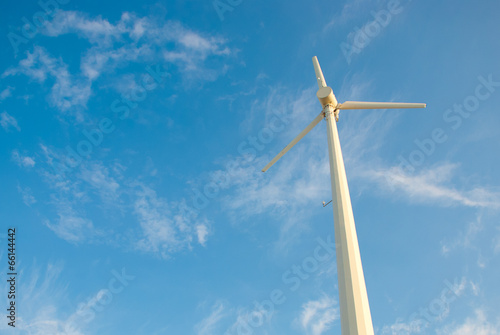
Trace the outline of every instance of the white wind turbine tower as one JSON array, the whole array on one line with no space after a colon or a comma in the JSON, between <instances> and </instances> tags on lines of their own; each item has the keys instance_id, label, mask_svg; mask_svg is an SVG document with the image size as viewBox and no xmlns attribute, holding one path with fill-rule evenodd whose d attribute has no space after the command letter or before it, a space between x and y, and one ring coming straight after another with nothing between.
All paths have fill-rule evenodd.
<instances>
[{"instance_id":1,"label":"white wind turbine tower","mask_svg":"<svg viewBox=\"0 0 500 335\"><path fill-rule=\"evenodd\" d=\"M323 108L320 114L293 140L275 157L266 165L262 171L266 171L324 118L326 118L331 178L332 197L337 265L341 323L341 335L373 335L374 333L358 243L349 191L336 123L340 110L357 109L425 108L427 104L419 103L362 102L352 101L347 101L343 103L338 103L331 88L327 86L316 56L312 58L319 88L317 96Z\"/></svg>"}]
</instances>

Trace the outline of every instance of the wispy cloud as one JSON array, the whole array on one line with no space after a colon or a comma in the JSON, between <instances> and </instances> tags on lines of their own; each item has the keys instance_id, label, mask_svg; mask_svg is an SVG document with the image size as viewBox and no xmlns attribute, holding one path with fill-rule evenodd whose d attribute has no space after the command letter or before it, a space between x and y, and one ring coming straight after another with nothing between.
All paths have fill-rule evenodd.
<instances>
[{"instance_id":1,"label":"wispy cloud","mask_svg":"<svg viewBox=\"0 0 500 335\"><path fill-rule=\"evenodd\" d=\"M16 119L12 116L6 112L2 112L0 115L0 124L5 131L9 131L11 127L12 128L17 129L15 130L20 131L21 130Z\"/></svg>"},{"instance_id":2,"label":"wispy cloud","mask_svg":"<svg viewBox=\"0 0 500 335\"><path fill-rule=\"evenodd\" d=\"M458 164L443 163L432 168L424 169L415 174L408 174L399 167L394 167L386 169L369 169L364 172L365 177L376 183L383 188L405 196L410 200L419 203L436 204L444 206L451 206L460 205L469 207L498 209L500 206L500 194L479 186L474 187L469 190L459 190L452 186L451 180L455 172L458 168Z\"/></svg>"},{"instance_id":3,"label":"wispy cloud","mask_svg":"<svg viewBox=\"0 0 500 335\"><path fill-rule=\"evenodd\" d=\"M205 246L209 232L207 225L203 224L199 224L196 226L196 230L198 241L201 245Z\"/></svg>"},{"instance_id":4,"label":"wispy cloud","mask_svg":"<svg viewBox=\"0 0 500 335\"><path fill-rule=\"evenodd\" d=\"M67 300L67 285L61 282L60 275L64 268L63 264L59 263L49 263L43 269L39 266L35 264L28 268L22 266L20 275L25 279L18 283L20 291L24 292L24 295L19 295L18 302L23 308L22 316L16 320L16 333L25 334L48 335L58 334L75 335L83 335L79 330L67 328L65 318L69 315L62 307ZM12 328L5 322L1 322L0 327L1 332L9 335ZM1 311L1 315L3 319L7 319L5 312Z\"/></svg>"},{"instance_id":5,"label":"wispy cloud","mask_svg":"<svg viewBox=\"0 0 500 335\"><path fill-rule=\"evenodd\" d=\"M325 33L330 31L336 26L340 26L344 25L351 20L356 18L366 13L367 9L367 5L371 5L371 2L364 0L349 0L344 3L339 12L335 13L330 21L324 26L323 31Z\"/></svg>"},{"instance_id":6,"label":"wispy cloud","mask_svg":"<svg viewBox=\"0 0 500 335\"><path fill-rule=\"evenodd\" d=\"M198 335L211 335L221 333L217 329L218 324L224 317L228 315L227 309L225 305L220 300L212 306L210 315L205 318L195 325L194 327Z\"/></svg>"},{"instance_id":7,"label":"wispy cloud","mask_svg":"<svg viewBox=\"0 0 500 335\"><path fill-rule=\"evenodd\" d=\"M144 183L144 176L126 176L127 169L117 162L111 164L96 160L89 160L72 169L63 170L56 173L53 169L53 163L60 161L60 151L41 144L41 161L38 171L51 189L50 204L54 207L57 217L45 220L45 224L60 237L71 243L90 243L100 241L127 249L133 249L159 256L166 259L180 251L193 248L194 245L206 246L209 237L212 233L211 222L204 217L198 217L197 213L186 209L184 198L171 202L159 196L154 188ZM109 214L115 211L129 222L126 231L117 232L117 226ZM102 211L102 215L89 214L88 208L92 208L91 212L96 212L96 206Z\"/></svg>"},{"instance_id":8,"label":"wispy cloud","mask_svg":"<svg viewBox=\"0 0 500 335\"><path fill-rule=\"evenodd\" d=\"M380 331L380 334L395 335L404 334L409 335L414 334L429 333L430 330L434 330L439 321L442 321L449 316L451 310L450 305L458 298L464 295L465 290L470 286L474 294L476 294L479 287L465 277L460 278L456 277L452 283L446 280L445 281L445 288L436 299L432 300L425 308L420 308L409 316L408 320L399 317L393 324L383 326ZM433 304L438 301L442 302L442 308L438 309L432 308Z\"/></svg>"},{"instance_id":9,"label":"wispy cloud","mask_svg":"<svg viewBox=\"0 0 500 335\"><path fill-rule=\"evenodd\" d=\"M35 162L34 158L29 156L24 156L20 154L17 150L14 150L12 153L12 158L15 163L21 167L30 168L34 167L36 163Z\"/></svg>"},{"instance_id":10,"label":"wispy cloud","mask_svg":"<svg viewBox=\"0 0 500 335\"><path fill-rule=\"evenodd\" d=\"M91 93L91 81L79 79L69 73L68 66L61 58L57 59L51 56L47 50L41 47L36 46L33 51L27 53L27 57L19 62L18 66L9 69L4 72L2 76L5 77L14 75L23 74L43 84L49 78L52 82L51 93L49 97L49 101L51 105L56 107L62 111L67 111L74 106L86 107L89 98Z\"/></svg>"},{"instance_id":11,"label":"wispy cloud","mask_svg":"<svg viewBox=\"0 0 500 335\"><path fill-rule=\"evenodd\" d=\"M7 87L7 88L0 92L0 102L1 102L11 96L12 96L12 92L14 91L14 88L10 86Z\"/></svg>"},{"instance_id":12,"label":"wispy cloud","mask_svg":"<svg viewBox=\"0 0 500 335\"><path fill-rule=\"evenodd\" d=\"M119 195L120 184L110 174L109 169L99 162L91 162L90 164L86 164L82 165L81 171L79 173L78 178L84 181L94 190L98 193L103 202L107 202L111 201L116 202L120 194Z\"/></svg>"},{"instance_id":13,"label":"wispy cloud","mask_svg":"<svg viewBox=\"0 0 500 335\"><path fill-rule=\"evenodd\" d=\"M460 233L457 237L450 241L442 241L442 253L446 255L452 251L457 248L474 248L473 241L477 236L477 235L483 228L482 218L481 215L477 215L476 220L469 222L465 231Z\"/></svg>"},{"instance_id":14,"label":"wispy cloud","mask_svg":"<svg viewBox=\"0 0 500 335\"><path fill-rule=\"evenodd\" d=\"M39 266L35 263L30 266L18 265L19 278L24 278L16 283L17 290L25 294L16 294L16 305L22 306L22 312L17 315L15 328L8 326L6 322L0 323L0 333L5 334L44 335L73 335L94 334L87 330L89 322L93 320L98 312L103 311L107 304L111 303L113 296L120 293L134 278L122 268L121 272L113 270L111 272L112 277L108 282L107 288L98 289L94 293L82 298L81 292L71 292L69 283L62 280L61 275L66 267L61 262L49 263L44 266ZM4 311L0 311L0 316L7 321L7 315ZM71 293L75 293L80 302L76 303ZM4 261L0 253L0 261ZM115 282L113 286L109 283Z\"/></svg>"},{"instance_id":15,"label":"wispy cloud","mask_svg":"<svg viewBox=\"0 0 500 335\"><path fill-rule=\"evenodd\" d=\"M142 251L154 253L159 255L164 258L168 258L174 253L186 248L191 248L192 239L196 237L201 245L205 245L208 233L208 221L202 219L202 223L198 222L193 222L193 218L187 216L179 211L177 207L158 196L154 190L144 185L138 184L137 186L138 190L135 195L136 199L134 203L134 212L139 222L142 232L142 236L136 243L137 248Z\"/></svg>"},{"instance_id":16,"label":"wispy cloud","mask_svg":"<svg viewBox=\"0 0 500 335\"><path fill-rule=\"evenodd\" d=\"M84 241L95 235L97 232L91 220L88 219L83 215L79 213L74 209L73 205L66 200L54 197L54 201L56 204L58 218L53 220L46 220L45 225L53 231L59 237L69 242L75 243L79 243Z\"/></svg>"},{"instance_id":17,"label":"wispy cloud","mask_svg":"<svg viewBox=\"0 0 500 335\"><path fill-rule=\"evenodd\" d=\"M140 223L144 237L139 241L137 246L141 250L149 252L160 253L163 257L167 258L169 253L183 246L183 241L178 240L176 227L173 221L169 206L166 201L158 198L155 191L147 187L142 187L138 193L138 197L134 205L136 214Z\"/></svg>"},{"instance_id":18,"label":"wispy cloud","mask_svg":"<svg viewBox=\"0 0 500 335\"><path fill-rule=\"evenodd\" d=\"M447 334L452 335L500 335L500 320L492 321L488 320L487 316L484 310L480 309L476 309L474 312L475 315L467 318L463 324L457 325L449 325L444 327L436 332L439 335L443 335Z\"/></svg>"},{"instance_id":19,"label":"wispy cloud","mask_svg":"<svg viewBox=\"0 0 500 335\"><path fill-rule=\"evenodd\" d=\"M496 254L500 253L500 234L498 234L494 240L493 247L494 253Z\"/></svg>"},{"instance_id":20,"label":"wispy cloud","mask_svg":"<svg viewBox=\"0 0 500 335\"><path fill-rule=\"evenodd\" d=\"M306 334L317 335L321 335L331 327L335 321L340 318L339 309L335 300L325 295L319 299L309 301L302 305L302 312L299 319L297 320Z\"/></svg>"},{"instance_id":21,"label":"wispy cloud","mask_svg":"<svg viewBox=\"0 0 500 335\"><path fill-rule=\"evenodd\" d=\"M50 104L63 112L76 109L77 120L83 121L82 115L92 94L92 83L104 73L112 75L117 66L124 67L131 63L168 63L176 65L183 75L181 79L198 84L202 81L213 80L226 70L226 65L222 62L209 69L204 63L210 56L225 57L230 55L231 51L226 45L226 40L220 37L197 32L176 21L161 21L151 17L139 17L133 13L124 12L119 20L114 23L100 16L93 17L83 12L58 10L50 22L46 23L41 31L45 35L54 38L64 35L75 35L88 41L91 45L88 49L79 50L82 55L80 62L80 73L70 73L68 64L60 57L56 58L45 48L37 46L16 66L8 69L3 73L3 77L22 74L42 84L50 80L51 90L49 97Z\"/></svg>"},{"instance_id":22,"label":"wispy cloud","mask_svg":"<svg viewBox=\"0 0 500 335\"><path fill-rule=\"evenodd\" d=\"M32 205L37 202L37 201L33 195L32 196L32 191L30 187L21 187L19 184L17 187L18 192L21 194L24 204L30 207Z\"/></svg>"},{"instance_id":23,"label":"wispy cloud","mask_svg":"<svg viewBox=\"0 0 500 335\"><path fill-rule=\"evenodd\" d=\"M118 65L128 62L146 61L161 58L168 62L176 64L188 71L195 71L205 72L201 64L206 58L212 55L220 56L230 54L230 50L225 44L225 40L219 37L199 33L192 30L175 21L162 22L151 17L139 17L133 13L124 12L118 22L113 23L101 17L91 17L84 13L72 11L59 11L51 22L45 26L45 34L54 37L66 34L76 34L82 38L86 39L93 45L82 58L81 67L83 75L93 81L104 71L110 71ZM166 47L172 43L173 47Z\"/></svg>"},{"instance_id":24,"label":"wispy cloud","mask_svg":"<svg viewBox=\"0 0 500 335\"><path fill-rule=\"evenodd\" d=\"M420 323L414 322L406 322L400 319L397 319L393 324L384 326L381 331L381 334L388 335L397 335L402 334L409 335L419 333L422 331Z\"/></svg>"}]
</instances>

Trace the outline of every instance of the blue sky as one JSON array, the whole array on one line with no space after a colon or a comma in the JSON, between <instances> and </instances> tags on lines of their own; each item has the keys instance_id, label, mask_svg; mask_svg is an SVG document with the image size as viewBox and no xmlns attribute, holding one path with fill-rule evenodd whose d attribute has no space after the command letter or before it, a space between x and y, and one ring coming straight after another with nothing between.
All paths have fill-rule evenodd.
<instances>
[{"instance_id":1,"label":"blue sky","mask_svg":"<svg viewBox=\"0 0 500 335\"><path fill-rule=\"evenodd\" d=\"M4 2L1 13L0 127L0 212L1 334L313 334L340 334L332 207L321 207L331 196L325 121L321 123L264 175L260 169L321 111L311 58L317 54L327 81L339 100L426 102L425 110L343 111L338 123L373 321L376 334L500 334L500 317L498 313L500 265L500 190L499 163L500 45L497 1L313 1L305 2L233 1L105 2L47 1ZM7 229L16 227L17 287L16 329L7 325Z\"/></svg>"}]
</instances>

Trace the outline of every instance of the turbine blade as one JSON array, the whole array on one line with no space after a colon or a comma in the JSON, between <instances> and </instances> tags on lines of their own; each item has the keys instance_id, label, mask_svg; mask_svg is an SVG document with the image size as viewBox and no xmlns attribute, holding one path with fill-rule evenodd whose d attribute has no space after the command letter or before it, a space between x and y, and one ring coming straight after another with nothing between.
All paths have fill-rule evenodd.
<instances>
[{"instance_id":1,"label":"turbine blade","mask_svg":"<svg viewBox=\"0 0 500 335\"><path fill-rule=\"evenodd\" d=\"M338 105L336 109L346 110L347 109L390 109L411 108L425 108L427 104L423 103L405 103L383 102L367 102L351 101L347 101Z\"/></svg>"},{"instance_id":2,"label":"turbine blade","mask_svg":"<svg viewBox=\"0 0 500 335\"><path fill-rule=\"evenodd\" d=\"M326 81L325 80L320 66L318 60L316 56L315 56L311 59L313 60L313 64L316 75L317 83L318 81L318 88L327 87Z\"/></svg>"},{"instance_id":3,"label":"turbine blade","mask_svg":"<svg viewBox=\"0 0 500 335\"><path fill-rule=\"evenodd\" d=\"M273 165L287 152L299 141L312 129L322 120L324 115L323 110L304 130L289 143L286 147L267 164L262 170L262 172L265 172Z\"/></svg>"}]
</instances>

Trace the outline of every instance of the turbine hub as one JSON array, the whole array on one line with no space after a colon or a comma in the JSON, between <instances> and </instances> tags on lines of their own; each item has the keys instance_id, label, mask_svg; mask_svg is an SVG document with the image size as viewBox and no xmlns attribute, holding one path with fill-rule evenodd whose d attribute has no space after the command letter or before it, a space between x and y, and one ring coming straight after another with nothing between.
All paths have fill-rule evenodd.
<instances>
[{"instance_id":1,"label":"turbine hub","mask_svg":"<svg viewBox=\"0 0 500 335\"><path fill-rule=\"evenodd\" d=\"M328 87L321 87L317 92L317 97L324 108L327 105L332 105L334 109L335 108L337 107L338 103L333 92L332 88Z\"/></svg>"}]
</instances>

